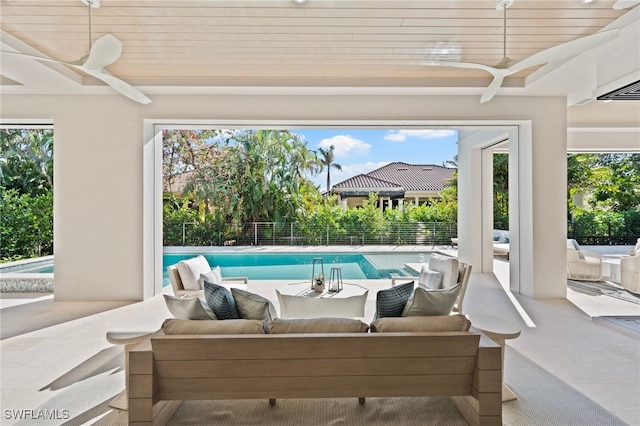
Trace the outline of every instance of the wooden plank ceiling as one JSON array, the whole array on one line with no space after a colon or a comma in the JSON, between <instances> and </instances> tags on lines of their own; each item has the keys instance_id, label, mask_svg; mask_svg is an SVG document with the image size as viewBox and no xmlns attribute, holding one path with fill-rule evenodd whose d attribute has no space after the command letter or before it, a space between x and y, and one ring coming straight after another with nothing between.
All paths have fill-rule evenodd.
<instances>
[{"instance_id":1,"label":"wooden plank ceiling","mask_svg":"<svg viewBox=\"0 0 640 426\"><path fill-rule=\"evenodd\" d=\"M123 55L108 70L120 78L181 82L197 79L294 80L352 80L357 83L384 79L391 84L419 80L428 85L442 79L459 80L459 86L473 79L489 79L488 74L478 70L425 66L430 59L477 62L493 66L503 58L503 13L496 9L496 0L308 0L300 6L292 0L168 1L101 0L101 8L92 9L93 40L107 33L113 34L124 43ZM579 0L516 0L507 12L507 56L517 61L547 48L596 32L626 12L612 9L614 0L601 0L585 5ZM1 0L0 25L1 29L51 57L63 61L74 61L87 55L89 47L88 7L79 0ZM511 78L520 79L534 70L530 68Z\"/></svg>"}]
</instances>

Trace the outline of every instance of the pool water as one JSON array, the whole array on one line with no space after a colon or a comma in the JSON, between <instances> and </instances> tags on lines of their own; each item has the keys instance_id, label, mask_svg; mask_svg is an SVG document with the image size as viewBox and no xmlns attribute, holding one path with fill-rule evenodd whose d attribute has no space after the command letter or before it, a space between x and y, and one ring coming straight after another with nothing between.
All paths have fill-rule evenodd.
<instances>
[{"instance_id":1,"label":"pool water","mask_svg":"<svg viewBox=\"0 0 640 426\"><path fill-rule=\"evenodd\" d=\"M12 267L8 267L0 268L0 273L37 273L54 273L54 263L52 259L48 261L39 261L31 263L26 263L22 265Z\"/></svg>"},{"instance_id":2,"label":"pool water","mask_svg":"<svg viewBox=\"0 0 640 426\"><path fill-rule=\"evenodd\" d=\"M301 280L310 279L313 271L313 261L318 258L322 259L325 277L329 278L331 267L341 267L343 280L354 279L386 279L396 276L410 276L416 274L405 267L405 263L419 263L428 262L429 253L365 253L359 254L341 253L217 253L215 254L203 254L212 267L219 266L223 276L242 276L257 280L265 280L290 279ZM164 285L170 285L166 268L182 260L197 256L197 254L187 253L183 254L163 254ZM316 262L315 271L316 276L321 270L320 263Z\"/></svg>"}]
</instances>

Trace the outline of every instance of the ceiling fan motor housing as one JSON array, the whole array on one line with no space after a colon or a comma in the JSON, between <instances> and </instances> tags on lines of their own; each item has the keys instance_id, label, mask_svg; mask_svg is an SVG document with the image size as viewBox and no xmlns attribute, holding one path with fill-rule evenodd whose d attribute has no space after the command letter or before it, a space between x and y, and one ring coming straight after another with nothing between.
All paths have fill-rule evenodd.
<instances>
[{"instance_id":1,"label":"ceiling fan motor housing","mask_svg":"<svg viewBox=\"0 0 640 426\"><path fill-rule=\"evenodd\" d=\"M100 6L100 0L81 0L81 1L84 5L89 6L93 8L99 8Z\"/></svg>"}]
</instances>

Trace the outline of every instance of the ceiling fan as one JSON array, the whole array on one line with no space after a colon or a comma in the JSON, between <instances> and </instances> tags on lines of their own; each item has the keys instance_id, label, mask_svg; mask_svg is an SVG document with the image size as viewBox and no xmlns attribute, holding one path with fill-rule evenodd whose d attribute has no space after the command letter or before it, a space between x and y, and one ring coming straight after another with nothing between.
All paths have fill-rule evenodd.
<instances>
[{"instance_id":1,"label":"ceiling fan","mask_svg":"<svg viewBox=\"0 0 640 426\"><path fill-rule=\"evenodd\" d=\"M123 95L141 104L147 104L151 102L149 98L137 89L108 72L103 68L113 63L121 56L122 50L122 43L115 36L108 34L101 37L92 44L91 9L100 7L100 0L81 0L89 9L89 52L88 56L77 61L73 62L64 62L49 58L9 51L2 51L2 53L11 54L32 58L40 61L58 63L77 69L89 75L102 81Z\"/></svg>"},{"instance_id":2,"label":"ceiling fan","mask_svg":"<svg viewBox=\"0 0 640 426\"><path fill-rule=\"evenodd\" d=\"M496 7L497 10L503 10L503 59L494 67L472 62L459 62L436 60L430 60L426 65L447 66L460 68L479 69L485 71L493 75L493 80L481 96L481 104L490 101L497 93L506 77L528 68L575 56L609 41L618 36L619 29L608 30L555 46L537 53L525 59L510 66L511 60L506 53L506 10L513 4L514 0L499 0Z\"/></svg>"}]
</instances>

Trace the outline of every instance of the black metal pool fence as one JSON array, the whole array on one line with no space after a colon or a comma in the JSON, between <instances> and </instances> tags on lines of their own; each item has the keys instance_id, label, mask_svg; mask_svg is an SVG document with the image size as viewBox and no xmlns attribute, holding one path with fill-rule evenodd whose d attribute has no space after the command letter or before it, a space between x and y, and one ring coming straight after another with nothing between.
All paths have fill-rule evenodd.
<instances>
[{"instance_id":1,"label":"black metal pool fence","mask_svg":"<svg viewBox=\"0 0 640 426\"><path fill-rule=\"evenodd\" d=\"M258 222L246 223L238 226L189 222L178 224L165 224L163 238L165 246L246 246L279 245L451 245L451 239L457 237L457 223L435 222L396 222L379 225L359 224L339 225L298 223ZM589 226L579 225L569 222L567 238L576 239L580 245L633 245L640 236L640 225L621 226L608 223L593 224ZM508 230L508 224L494 224L495 229Z\"/></svg>"},{"instance_id":2,"label":"black metal pool fence","mask_svg":"<svg viewBox=\"0 0 640 426\"><path fill-rule=\"evenodd\" d=\"M213 246L236 245L242 246L253 245L401 245L436 245L451 244L451 239L457 236L457 224L437 222L399 222L377 226L354 224L348 226L316 225L297 223L256 222L244 224L240 227L201 224L193 222L187 222L180 224L164 226L164 246L178 245L187 246Z\"/></svg>"}]
</instances>

